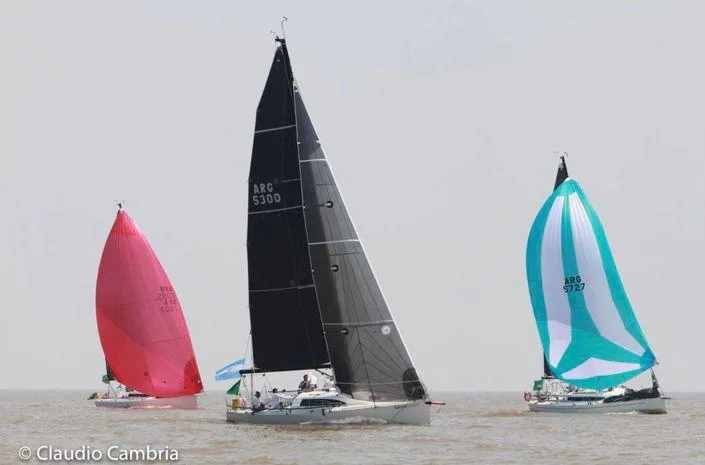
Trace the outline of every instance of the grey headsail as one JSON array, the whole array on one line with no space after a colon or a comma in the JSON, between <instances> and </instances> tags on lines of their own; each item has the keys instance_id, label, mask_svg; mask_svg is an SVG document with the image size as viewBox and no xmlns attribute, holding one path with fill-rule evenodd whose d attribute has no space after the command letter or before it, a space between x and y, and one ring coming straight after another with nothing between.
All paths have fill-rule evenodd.
<instances>
[{"instance_id":1,"label":"grey headsail","mask_svg":"<svg viewBox=\"0 0 705 465\"><path fill-rule=\"evenodd\" d=\"M294 88L298 142L309 249L323 325L331 362L335 375L336 383L342 393L368 400L424 399L426 394L387 306L339 192L322 148L296 84Z\"/></svg>"},{"instance_id":2,"label":"grey headsail","mask_svg":"<svg viewBox=\"0 0 705 465\"><path fill-rule=\"evenodd\" d=\"M256 368L263 371L281 371L327 367L329 362L310 261L305 224L296 134L296 123L293 92L293 81L284 44L276 50L265 87L258 106L249 178L247 251L248 255L249 299L254 363Z\"/></svg>"}]
</instances>

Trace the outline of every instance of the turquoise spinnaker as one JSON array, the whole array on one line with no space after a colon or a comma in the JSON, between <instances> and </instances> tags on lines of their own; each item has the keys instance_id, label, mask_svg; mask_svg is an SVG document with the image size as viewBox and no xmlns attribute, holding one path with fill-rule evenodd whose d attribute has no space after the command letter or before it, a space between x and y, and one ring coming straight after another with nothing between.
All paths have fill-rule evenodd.
<instances>
[{"instance_id":1,"label":"turquoise spinnaker","mask_svg":"<svg viewBox=\"0 0 705 465\"><path fill-rule=\"evenodd\" d=\"M599 390L619 385L635 377L655 364L655 358L637 321L622 284L603 228L593 207L577 182L568 177L554 191L540 210L532 226L528 239L526 261L528 285L536 321L545 356L553 375L566 382L582 388Z\"/></svg>"}]
</instances>

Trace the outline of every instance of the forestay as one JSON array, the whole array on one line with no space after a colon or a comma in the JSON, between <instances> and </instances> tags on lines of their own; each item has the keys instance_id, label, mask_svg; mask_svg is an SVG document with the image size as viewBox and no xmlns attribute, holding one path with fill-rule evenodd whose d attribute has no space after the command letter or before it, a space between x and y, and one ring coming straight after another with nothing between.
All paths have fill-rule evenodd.
<instances>
[{"instance_id":1,"label":"forestay","mask_svg":"<svg viewBox=\"0 0 705 465\"><path fill-rule=\"evenodd\" d=\"M583 388L602 389L623 383L655 365L655 358L640 327L624 290L602 226L586 195L575 180L567 178L559 184L539 212L532 226L528 241L526 262L529 290L536 320L545 355L553 375L569 383Z\"/></svg>"}]
</instances>

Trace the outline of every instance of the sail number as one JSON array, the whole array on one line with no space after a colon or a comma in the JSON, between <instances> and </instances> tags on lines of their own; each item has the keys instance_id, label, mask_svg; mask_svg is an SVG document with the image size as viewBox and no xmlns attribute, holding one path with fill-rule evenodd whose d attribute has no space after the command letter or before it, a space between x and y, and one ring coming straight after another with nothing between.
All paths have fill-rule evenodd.
<instances>
[{"instance_id":1,"label":"sail number","mask_svg":"<svg viewBox=\"0 0 705 465\"><path fill-rule=\"evenodd\" d=\"M177 311L179 309L178 305L178 301L176 295L172 286L160 286L160 291L157 298L159 302L160 310L163 313L168 313Z\"/></svg>"},{"instance_id":2,"label":"sail number","mask_svg":"<svg viewBox=\"0 0 705 465\"><path fill-rule=\"evenodd\" d=\"M252 199L253 205L258 205L277 204L281 202L281 195L277 192L275 192L274 186L272 182L263 183L253 184L253 192Z\"/></svg>"},{"instance_id":3,"label":"sail number","mask_svg":"<svg viewBox=\"0 0 705 465\"><path fill-rule=\"evenodd\" d=\"M571 292L579 292L583 291L586 285L582 280L580 275L574 275L576 276L565 277L565 282L563 288L564 292L568 293Z\"/></svg>"}]
</instances>

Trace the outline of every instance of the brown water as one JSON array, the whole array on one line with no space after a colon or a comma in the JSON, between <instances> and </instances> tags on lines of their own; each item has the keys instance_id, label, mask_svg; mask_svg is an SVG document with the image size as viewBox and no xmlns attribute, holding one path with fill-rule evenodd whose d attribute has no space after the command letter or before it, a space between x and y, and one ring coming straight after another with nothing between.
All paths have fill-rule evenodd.
<instances>
[{"instance_id":1,"label":"brown water","mask_svg":"<svg viewBox=\"0 0 705 465\"><path fill-rule=\"evenodd\" d=\"M668 415L570 415L529 413L520 393L434 393L434 399L448 402L446 407L432 409L432 426L362 425L309 426L281 427L227 424L224 420L224 395L209 392L201 397L201 409L197 411L100 409L86 399L90 392L76 391L0 391L0 464L40 463L35 457L21 462L17 453L21 446L30 447L35 454L37 447L51 445L66 450L87 446L106 455L109 447L115 445L127 449L176 449L181 464L357 464L546 464L687 464L705 464L705 394L673 393ZM67 463L96 463L76 460ZM100 463L114 463L104 457Z\"/></svg>"}]
</instances>

